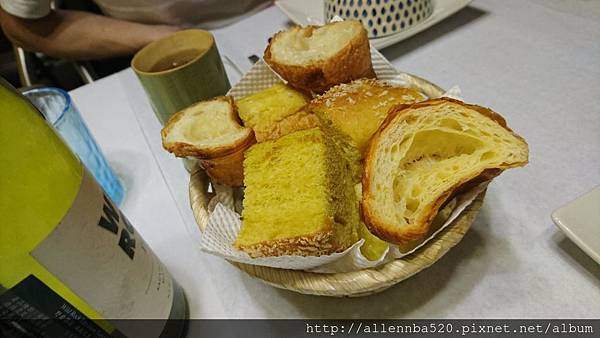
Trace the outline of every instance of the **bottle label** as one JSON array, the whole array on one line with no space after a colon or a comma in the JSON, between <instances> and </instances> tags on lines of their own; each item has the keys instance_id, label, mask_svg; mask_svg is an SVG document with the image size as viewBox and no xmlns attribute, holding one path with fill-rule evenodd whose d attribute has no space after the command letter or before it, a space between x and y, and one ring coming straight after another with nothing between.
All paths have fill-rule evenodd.
<instances>
[{"instance_id":1,"label":"bottle label","mask_svg":"<svg viewBox=\"0 0 600 338\"><path fill-rule=\"evenodd\" d=\"M103 192L85 168L80 190L70 209L58 225L31 253L33 257L106 319L168 319L173 301L173 282L169 273L125 217Z\"/></svg>"},{"instance_id":2,"label":"bottle label","mask_svg":"<svg viewBox=\"0 0 600 338\"><path fill-rule=\"evenodd\" d=\"M71 337L110 338L110 335L89 319L33 275L29 276L10 289L0 295L0 316L4 325L0 332L9 337L31 336L36 337Z\"/></svg>"}]
</instances>

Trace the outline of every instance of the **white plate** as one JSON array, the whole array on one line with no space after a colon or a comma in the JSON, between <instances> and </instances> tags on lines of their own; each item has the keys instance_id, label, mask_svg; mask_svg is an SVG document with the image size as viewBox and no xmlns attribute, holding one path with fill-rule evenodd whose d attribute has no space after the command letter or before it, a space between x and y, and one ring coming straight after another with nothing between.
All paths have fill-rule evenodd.
<instances>
[{"instance_id":1,"label":"white plate","mask_svg":"<svg viewBox=\"0 0 600 338\"><path fill-rule=\"evenodd\" d=\"M600 265L600 185L583 196L556 210L552 213L552 218L556 225L576 244Z\"/></svg>"},{"instance_id":2,"label":"white plate","mask_svg":"<svg viewBox=\"0 0 600 338\"><path fill-rule=\"evenodd\" d=\"M473 0L433 0L434 11L431 16L422 22L400 32L383 37L370 39L372 45L378 49L382 49L405 39L430 27L458 11L468 5ZM302 26L313 24L322 24L324 20L324 4L323 0L279 0L274 3L282 11L295 23Z\"/></svg>"}]
</instances>

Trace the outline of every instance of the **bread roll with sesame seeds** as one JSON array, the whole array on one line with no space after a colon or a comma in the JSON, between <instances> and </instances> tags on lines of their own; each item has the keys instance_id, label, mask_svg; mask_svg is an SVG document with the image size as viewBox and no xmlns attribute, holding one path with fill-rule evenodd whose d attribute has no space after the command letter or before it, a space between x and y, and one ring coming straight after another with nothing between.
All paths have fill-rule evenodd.
<instances>
[{"instance_id":1,"label":"bread roll with sesame seeds","mask_svg":"<svg viewBox=\"0 0 600 338\"><path fill-rule=\"evenodd\" d=\"M427 99L424 95L413 89L393 86L383 81L371 79L359 79L346 84L342 84L334 87L312 101L307 108L324 120L330 121L341 133L348 135L361 154L364 155L369 140L387 116L389 109L398 104L410 104Z\"/></svg>"}]
</instances>

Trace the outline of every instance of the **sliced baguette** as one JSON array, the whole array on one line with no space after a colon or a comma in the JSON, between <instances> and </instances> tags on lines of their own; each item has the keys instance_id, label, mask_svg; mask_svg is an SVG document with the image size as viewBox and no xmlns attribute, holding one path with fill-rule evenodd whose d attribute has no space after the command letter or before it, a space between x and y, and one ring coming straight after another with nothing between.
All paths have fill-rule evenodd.
<instances>
[{"instance_id":1,"label":"sliced baguette","mask_svg":"<svg viewBox=\"0 0 600 338\"><path fill-rule=\"evenodd\" d=\"M523 166L528 163L528 146L524 139L512 132L500 115L486 108L450 99L442 98L409 105L402 105L395 107L371 140L367 152L363 177L363 194L361 204L362 216L370 231L386 241L404 245L423 239L430 229L431 224L441 207L457 193L500 174L505 169Z\"/></svg>"},{"instance_id":2,"label":"sliced baguette","mask_svg":"<svg viewBox=\"0 0 600 338\"><path fill-rule=\"evenodd\" d=\"M179 157L185 157L190 156L204 158L214 158L230 154L253 142L254 136L251 128L243 127L237 113L237 109L231 96L222 96L206 101L202 101L192 105L179 112L175 113L168 121L161 132L163 148Z\"/></svg>"},{"instance_id":3,"label":"sliced baguette","mask_svg":"<svg viewBox=\"0 0 600 338\"><path fill-rule=\"evenodd\" d=\"M194 157L200 160L200 164L207 170L207 174L217 183L233 186L241 186L243 182L243 175L242 164L244 151L256 142L252 129L242 126L237 114L237 110L232 97L224 96L205 101L199 102L175 114L170 118L161 132L162 143L164 148L178 157Z\"/></svg>"},{"instance_id":4,"label":"sliced baguette","mask_svg":"<svg viewBox=\"0 0 600 338\"><path fill-rule=\"evenodd\" d=\"M287 31L277 33L271 40L264 54L264 59L271 67L275 71L291 85L306 92L322 93L334 85L365 77L374 78L375 74L372 67L369 42L366 31L359 21L348 20L319 26L295 27Z\"/></svg>"}]
</instances>

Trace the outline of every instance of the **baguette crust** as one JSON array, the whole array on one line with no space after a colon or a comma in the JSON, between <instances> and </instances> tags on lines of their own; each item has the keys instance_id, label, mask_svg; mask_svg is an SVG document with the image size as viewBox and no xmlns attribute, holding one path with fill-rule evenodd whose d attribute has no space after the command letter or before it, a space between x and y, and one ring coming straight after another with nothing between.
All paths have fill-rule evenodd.
<instances>
[{"instance_id":1,"label":"baguette crust","mask_svg":"<svg viewBox=\"0 0 600 338\"><path fill-rule=\"evenodd\" d=\"M247 149L257 141L253 137L248 143L232 153L224 156L207 159L199 159L199 162L202 168L204 168L207 174L212 180L213 182L225 185L236 187L243 186L243 163L245 150Z\"/></svg>"},{"instance_id":2,"label":"baguette crust","mask_svg":"<svg viewBox=\"0 0 600 338\"><path fill-rule=\"evenodd\" d=\"M373 194L375 191L371 186L376 150L382 133L388 126L403 119L403 115L414 109L438 105L447 102L455 103L478 112L494 121L526 144L525 140L508 128L505 119L497 113L487 108L475 105L467 104L461 101L448 98L439 98L408 105L401 104L392 108L389 115L375 134L369 143L362 180L363 188L363 194L360 206L361 217L372 233L384 240L401 245L406 245L412 242L422 240L429 232L431 223L440 209L448 201L457 195L472 188L481 183L492 179L500 174L503 170L528 164L527 160L517 163L504 163L495 168L488 168L470 177L465 177L452 187L440 195L433 203L429 211L414 223L401 229L382 220L375 211Z\"/></svg>"},{"instance_id":3,"label":"baguette crust","mask_svg":"<svg viewBox=\"0 0 600 338\"><path fill-rule=\"evenodd\" d=\"M224 101L230 105L229 116L231 123L237 125L242 132L239 137L229 144L221 146L213 146L200 148L192 144L184 142L167 142L166 139L168 134L172 131L175 126L185 115L185 110L192 108L195 106L203 104L205 101L198 102L187 108L174 114L167 122L161 132L161 136L164 149L174 154L178 157L196 157L202 159L210 159L225 156L243 149L248 148L251 144L255 143L255 138L254 133L251 128L243 127L240 119L237 113L237 109L231 96L222 96L212 99L211 101L215 100Z\"/></svg>"},{"instance_id":4,"label":"baguette crust","mask_svg":"<svg viewBox=\"0 0 600 338\"><path fill-rule=\"evenodd\" d=\"M361 78L376 78L375 73L372 67L369 42L366 30L362 28L359 34L352 38L347 45L334 55L325 59L315 60L309 63L301 65L297 65L287 64L274 58L271 51L272 46L277 43L280 36L287 33L286 31L279 32L272 38L264 53L264 59L269 66L292 86L300 90L307 92L313 92L319 94L324 92L334 85L347 82ZM308 26L303 28L297 27L292 28L292 30L305 30L307 35L311 35L313 31L319 28L319 26Z\"/></svg>"}]
</instances>

